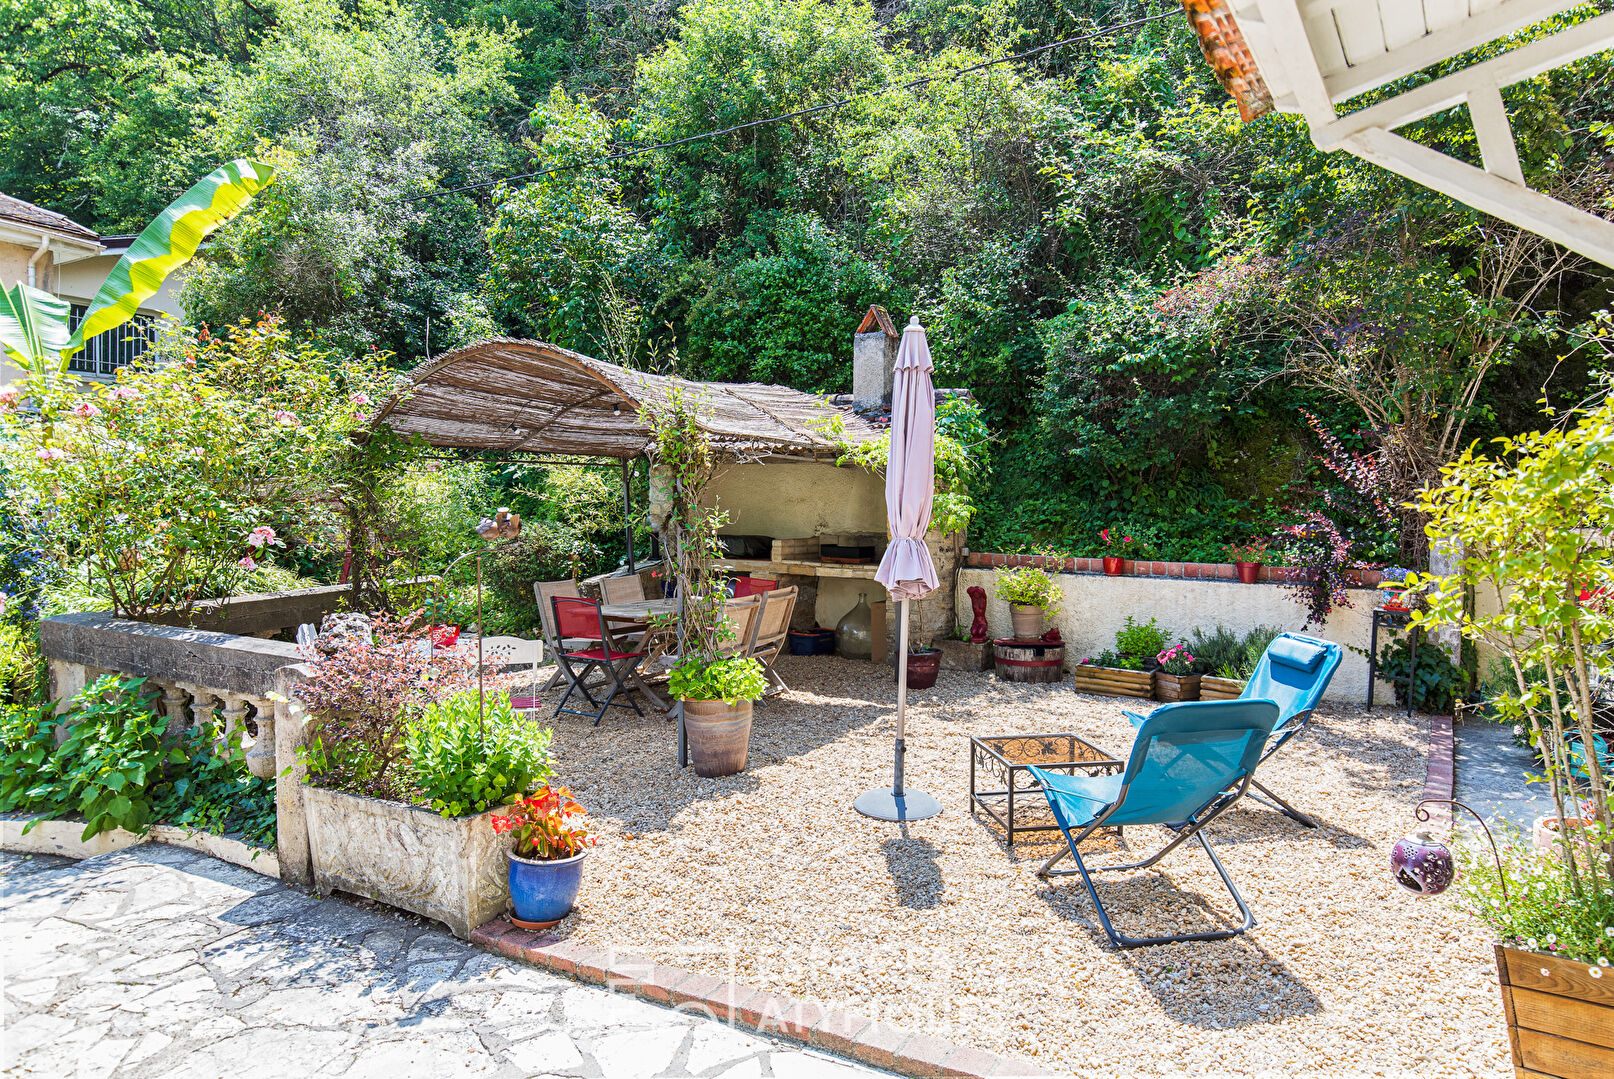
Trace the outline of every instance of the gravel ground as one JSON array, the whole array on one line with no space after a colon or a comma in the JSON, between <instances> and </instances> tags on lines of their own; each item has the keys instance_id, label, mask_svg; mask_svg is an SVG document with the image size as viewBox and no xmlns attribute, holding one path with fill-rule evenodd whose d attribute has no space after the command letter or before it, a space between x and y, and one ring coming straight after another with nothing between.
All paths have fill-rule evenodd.
<instances>
[{"instance_id":1,"label":"gravel ground","mask_svg":"<svg viewBox=\"0 0 1614 1079\"><path fill-rule=\"evenodd\" d=\"M1408 829L1424 779L1425 728L1395 711L1330 706L1261 773L1263 781L1324 823L1314 832L1247 800L1208 832L1258 919L1258 928L1236 939L1116 952L1106 942L1078 877L1042 882L1034 871L1053 846L1032 836L1007 849L996 826L967 810L967 739L973 734L1070 731L1118 753L1131 742L1120 699L1078 695L1066 687L1005 684L988 675L944 672L936 688L913 694L908 729L910 783L942 799L942 816L903 827L864 819L850 808L858 792L890 782L894 690L889 671L838 659L784 657L779 667L794 692L756 711L747 772L712 781L675 768L673 724L615 708L598 729L569 715L554 725L559 776L594 814L602 837L591 859L577 913L560 927L579 938L845 1008L1080 1075L1242 1074L1504 1076L1510 1071L1489 936L1450 900L1417 901L1394 887L1386 871L1388 849ZM1202 853L1182 847L1154 870L1099 883L1118 928L1135 934L1236 923L1233 906ZM1130 829L1125 844L1135 851L1161 839L1156 829Z\"/></svg>"}]
</instances>

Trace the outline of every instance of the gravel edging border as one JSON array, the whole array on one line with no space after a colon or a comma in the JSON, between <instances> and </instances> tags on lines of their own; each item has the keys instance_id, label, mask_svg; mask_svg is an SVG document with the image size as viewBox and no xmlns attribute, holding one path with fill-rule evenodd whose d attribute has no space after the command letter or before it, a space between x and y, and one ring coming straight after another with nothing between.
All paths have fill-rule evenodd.
<instances>
[{"instance_id":1,"label":"gravel edging border","mask_svg":"<svg viewBox=\"0 0 1614 1079\"><path fill-rule=\"evenodd\" d=\"M1428 738L1426 779L1421 798L1448 801L1455 796L1455 738L1453 716L1430 716L1428 720ZM1445 804L1428 807L1430 823L1435 826L1450 829L1452 822L1451 807Z\"/></svg>"},{"instance_id":2,"label":"gravel edging border","mask_svg":"<svg viewBox=\"0 0 1614 1079\"><path fill-rule=\"evenodd\" d=\"M552 933L521 930L501 916L472 932L470 941L490 951L577 980L769 1035L780 1037L906 1076L994 1079L1053 1075L1029 1062L954 1043L868 1018L856 1012L826 1009L804 1000L759 989L750 985L655 962L643 957L577 943Z\"/></svg>"}]
</instances>

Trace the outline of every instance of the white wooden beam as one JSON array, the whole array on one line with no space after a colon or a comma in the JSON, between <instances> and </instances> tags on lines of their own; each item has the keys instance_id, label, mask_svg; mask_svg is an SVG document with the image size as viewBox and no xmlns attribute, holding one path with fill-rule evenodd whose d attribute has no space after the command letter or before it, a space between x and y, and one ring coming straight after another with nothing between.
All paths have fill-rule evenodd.
<instances>
[{"instance_id":1,"label":"white wooden beam","mask_svg":"<svg viewBox=\"0 0 1614 1079\"><path fill-rule=\"evenodd\" d=\"M1499 89L1495 85L1469 93L1468 108L1486 172L1524 188L1525 183L1514 137Z\"/></svg>"},{"instance_id":2,"label":"white wooden beam","mask_svg":"<svg viewBox=\"0 0 1614 1079\"><path fill-rule=\"evenodd\" d=\"M1260 0L1259 9L1274 48L1281 55L1290 88L1300 112L1313 131L1335 120L1336 114L1296 0Z\"/></svg>"},{"instance_id":3,"label":"white wooden beam","mask_svg":"<svg viewBox=\"0 0 1614 1079\"><path fill-rule=\"evenodd\" d=\"M1580 0L1508 0L1496 6L1477 12L1454 24L1434 31L1409 44L1355 64L1345 70L1328 75L1324 81L1332 102L1344 101L1368 90L1430 66L1579 5ZM1281 5L1292 6L1292 0L1264 0L1260 7L1264 14ZM1413 4L1418 0L1402 0Z\"/></svg>"},{"instance_id":4,"label":"white wooden beam","mask_svg":"<svg viewBox=\"0 0 1614 1079\"><path fill-rule=\"evenodd\" d=\"M1614 223L1560 202L1377 127L1348 137L1343 148L1362 158L1497 217L1534 232L1606 266L1614 268Z\"/></svg>"},{"instance_id":5,"label":"white wooden beam","mask_svg":"<svg viewBox=\"0 0 1614 1079\"><path fill-rule=\"evenodd\" d=\"M1322 149L1334 148L1354 133L1374 128L1393 129L1451 107L1478 91L1511 85L1614 47L1614 13L1608 13L1417 87L1403 94L1342 117L1313 132L1314 142Z\"/></svg>"}]
</instances>

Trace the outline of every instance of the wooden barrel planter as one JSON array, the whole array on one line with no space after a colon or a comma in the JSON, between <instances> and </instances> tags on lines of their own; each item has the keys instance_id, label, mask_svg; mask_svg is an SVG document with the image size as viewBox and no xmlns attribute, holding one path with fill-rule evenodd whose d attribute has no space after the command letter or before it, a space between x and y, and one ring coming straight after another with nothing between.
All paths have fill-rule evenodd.
<instances>
[{"instance_id":1,"label":"wooden barrel planter","mask_svg":"<svg viewBox=\"0 0 1614 1079\"><path fill-rule=\"evenodd\" d=\"M1207 675L1201 677L1199 685L1199 700L1227 700L1238 699L1243 691L1243 684L1236 680Z\"/></svg>"},{"instance_id":2,"label":"wooden barrel planter","mask_svg":"<svg viewBox=\"0 0 1614 1079\"><path fill-rule=\"evenodd\" d=\"M1614 1073L1614 977L1593 978L1590 965L1551 955L1498 946L1495 953L1513 1062L1517 1075L1571 1079L1601 1079Z\"/></svg>"},{"instance_id":3,"label":"wooden barrel planter","mask_svg":"<svg viewBox=\"0 0 1614 1079\"><path fill-rule=\"evenodd\" d=\"M999 677L1005 681L1020 682L1052 683L1062 680L1066 645L1062 643L1049 643L1038 640L1021 640L1012 638L994 640L994 666Z\"/></svg>"},{"instance_id":4,"label":"wooden barrel planter","mask_svg":"<svg viewBox=\"0 0 1614 1079\"><path fill-rule=\"evenodd\" d=\"M1073 669L1074 688L1078 691L1102 695L1119 696L1148 700L1153 697L1154 672L1095 666L1090 664L1081 664Z\"/></svg>"},{"instance_id":5,"label":"wooden barrel planter","mask_svg":"<svg viewBox=\"0 0 1614 1079\"><path fill-rule=\"evenodd\" d=\"M1201 699L1201 675L1196 674L1182 675L1174 675L1163 672L1156 672L1154 679L1154 698L1159 701L1168 702L1194 701Z\"/></svg>"}]
</instances>

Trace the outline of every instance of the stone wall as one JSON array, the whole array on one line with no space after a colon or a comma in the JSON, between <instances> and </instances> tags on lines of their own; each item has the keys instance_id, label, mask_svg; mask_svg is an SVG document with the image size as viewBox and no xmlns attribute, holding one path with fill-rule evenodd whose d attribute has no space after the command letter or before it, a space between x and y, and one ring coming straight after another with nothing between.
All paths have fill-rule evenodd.
<instances>
[{"instance_id":1,"label":"stone wall","mask_svg":"<svg viewBox=\"0 0 1614 1079\"><path fill-rule=\"evenodd\" d=\"M1335 610L1323 626L1304 631L1305 611L1282 584L1274 581L1245 585L1235 579L1132 575L1111 577L1092 572L1061 572L1056 575L1065 599L1055 623L1068 643L1067 658L1071 664L1114 645L1114 635L1129 615L1142 622L1153 616L1172 637L1188 637L1196 626L1212 631L1219 624L1242 633L1263 625L1305 632L1349 646L1325 696L1328 700L1356 703L1365 702L1368 664L1364 655L1349 648L1367 649L1371 611L1379 598L1374 588L1349 589L1348 597L1353 606ZM993 595L996 570L976 566L960 570L954 612L958 625L968 627L971 618L967 587L981 585L988 595L987 616L993 637L1010 635L1009 606ZM1393 690L1381 680L1376 691L1376 703L1394 703Z\"/></svg>"}]
</instances>

